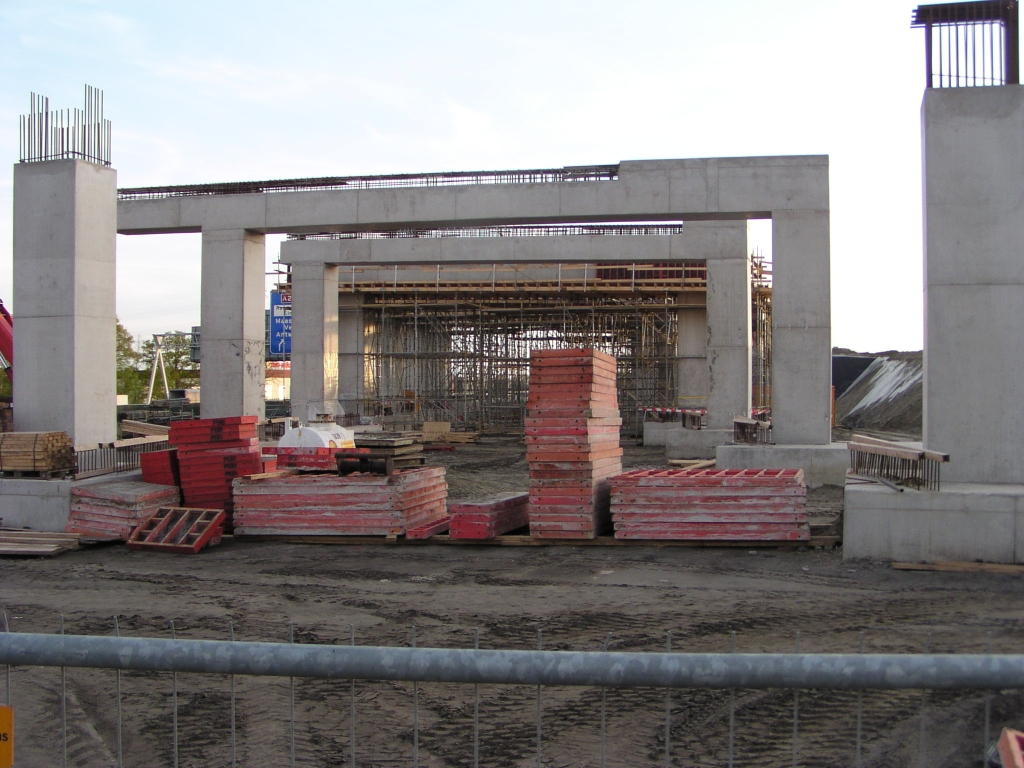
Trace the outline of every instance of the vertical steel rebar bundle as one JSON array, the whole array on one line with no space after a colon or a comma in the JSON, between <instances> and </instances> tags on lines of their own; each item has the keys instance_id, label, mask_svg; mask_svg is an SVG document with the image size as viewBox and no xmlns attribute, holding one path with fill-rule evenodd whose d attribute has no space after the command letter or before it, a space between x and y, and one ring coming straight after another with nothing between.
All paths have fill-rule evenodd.
<instances>
[{"instance_id":1,"label":"vertical steel rebar bundle","mask_svg":"<svg viewBox=\"0 0 1024 768\"><path fill-rule=\"evenodd\" d=\"M85 84L84 108L51 111L48 98L34 93L30 95L30 113L19 117L19 162L38 162L59 159L80 159L106 166L111 165L111 122L104 118L104 92Z\"/></svg>"}]
</instances>

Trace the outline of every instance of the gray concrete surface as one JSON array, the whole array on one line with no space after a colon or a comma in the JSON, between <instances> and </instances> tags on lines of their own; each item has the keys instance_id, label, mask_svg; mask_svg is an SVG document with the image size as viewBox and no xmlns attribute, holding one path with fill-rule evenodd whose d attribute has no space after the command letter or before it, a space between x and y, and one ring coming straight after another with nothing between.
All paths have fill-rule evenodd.
<instances>
[{"instance_id":1,"label":"gray concrete surface","mask_svg":"<svg viewBox=\"0 0 1024 768\"><path fill-rule=\"evenodd\" d=\"M77 445L116 440L115 272L116 170L76 159L15 164L13 229L14 343L16 349L15 428L20 431L66 431Z\"/></svg>"},{"instance_id":2,"label":"gray concrete surface","mask_svg":"<svg viewBox=\"0 0 1024 768\"><path fill-rule=\"evenodd\" d=\"M950 453L951 463L943 469L944 480L975 483L1024 483L1024 411L1018 406L1024 399L1024 265L1020 255L1024 236L1024 86L1010 85L997 88L927 89L922 106L924 163L925 263L924 441L927 448Z\"/></svg>"},{"instance_id":3,"label":"gray concrete surface","mask_svg":"<svg viewBox=\"0 0 1024 768\"><path fill-rule=\"evenodd\" d=\"M293 267L291 284L292 308L291 387L291 415L308 424L319 413L341 414L338 399L338 334L339 330L338 267L320 264L298 264Z\"/></svg>"},{"instance_id":4,"label":"gray concrete surface","mask_svg":"<svg viewBox=\"0 0 1024 768\"><path fill-rule=\"evenodd\" d=\"M707 429L695 430L678 428L664 431L665 458L670 459L716 459L716 448L732 441L733 437L733 429ZM645 446L646 442L646 429L645 431Z\"/></svg>"},{"instance_id":5,"label":"gray concrete surface","mask_svg":"<svg viewBox=\"0 0 1024 768\"><path fill-rule=\"evenodd\" d=\"M65 530L70 513L70 497L72 480L47 480L0 478L0 519L5 528L22 528L36 531L61 532Z\"/></svg>"},{"instance_id":6,"label":"gray concrete surface","mask_svg":"<svg viewBox=\"0 0 1024 768\"><path fill-rule=\"evenodd\" d=\"M677 341L676 380L676 407L700 409L707 407L710 384L707 357L708 334L706 296L693 293L683 293L676 296Z\"/></svg>"},{"instance_id":7,"label":"gray concrete surface","mask_svg":"<svg viewBox=\"0 0 1024 768\"><path fill-rule=\"evenodd\" d=\"M850 479L845 488L843 558L934 562L943 560L1024 563L1024 485L996 484L944 483L940 492L908 490L900 492L877 483L865 483Z\"/></svg>"},{"instance_id":8,"label":"gray concrete surface","mask_svg":"<svg viewBox=\"0 0 1024 768\"><path fill-rule=\"evenodd\" d=\"M364 394L364 368L365 356L363 299L360 294L343 294L339 297L338 334L338 356L339 364L338 397L346 412L356 413L363 400Z\"/></svg>"},{"instance_id":9,"label":"gray concrete surface","mask_svg":"<svg viewBox=\"0 0 1024 768\"><path fill-rule=\"evenodd\" d=\"M815 488L825 485L843 486L846 478L846 471L850 464L849 453L846 443L832 443L828 445L723 445L716 452L717 468L803 468L808 487Z\"/></svg>"},{"instance_id":10,"label":"gray concrete surface","mask_svg":"<svg viewBox=\"0 0 1024 768\"><path fill-rule=\"evenodd\" d=\"M263 234L242 229L203 230L202 236L201 343L201 418L212 418L253 415L263 418L264 412L265 351L265 238Z\"/></svg>"}]
</instances>

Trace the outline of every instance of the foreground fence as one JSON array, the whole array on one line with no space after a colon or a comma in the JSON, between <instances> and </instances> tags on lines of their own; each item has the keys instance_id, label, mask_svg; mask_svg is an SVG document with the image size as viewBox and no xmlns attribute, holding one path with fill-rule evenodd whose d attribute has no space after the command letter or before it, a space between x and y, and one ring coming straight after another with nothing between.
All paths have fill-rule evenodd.
<instances>
[{"instance_id":1,"label":"foreground fence","mask_svg":"<svg viewBox=\"0 0 1024 768\"><path fill-rule=\"evenodd\" d=\"M412 627L410 647L357 646L353 629L349 645L218 641L175 638L173 621L170 638L67 635L63 634L0 633L0 663L6 667L6 699L18 709L18 698L12 695L11 667L60 667L59 715L61 723L62 765L68 765L67 668L117 671L109 681L116 689L116 765L129 763L122 756L122 671L171 673L169 764L180 766L180 740L189 738L179 730L179 673L230 677L230 718L222 738L232 766L237 764L235 676L289 678L288 712L279 718L288 723L288 765L324 764L343 765L420 764L422 684L454 684L473 687L471 738L465 738L466 754L452 764L481 765L480 685L527 687L535 698L535 765L545 763L545 690L551 687L586 687L598 689L599 695L582 719L599 754L594 762L606 766L610 689L663 689L665 706L659 758L636 756L629 764L673 765L673 701L705 689L728 693L728 742L719 764L735 765L737 692L770 689L785 691L792 697L792 766L801 765L801 694L821 689L856 693L856 742L849 759L827 756L816 763L863 765L864 692L921 690L919 764L925 766L926 718L929 691L984 691L984 732L973 739L980 759L990 743L991 692L1024 688L1024 655L990 654L934 654L698 653L672 652L671 634L663 653L545 651L539 631L536 650L416 648L416 628ZM387 759L369 755L356 739L357 706L356 681L399 681L412 684L410 718L399 728L409 731L405 758ZM330 745L334 755L330 762L296 760L295 679L343 680L349 684L336 690L339 703L347 697L348 730L346 743ZM18 720L17 731L54 732L58 712L34 721ZM392 708L391 717L402 717Z\"/></svg>"}]
</instances>

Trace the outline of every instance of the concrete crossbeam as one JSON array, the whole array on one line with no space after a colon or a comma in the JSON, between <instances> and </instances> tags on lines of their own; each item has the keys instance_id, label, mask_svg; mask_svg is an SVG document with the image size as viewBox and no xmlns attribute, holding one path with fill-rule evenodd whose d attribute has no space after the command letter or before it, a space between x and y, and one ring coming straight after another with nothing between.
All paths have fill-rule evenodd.
<instances>
[{"instance_id":1,"label":"concrete crossbeam","mask_svg":"<svg viewBox=\"0 0 1024 768\"><path fill-rule=\"evenodd\" d=\"M81 160L55 160L14 166L14 346L17 351L15 426L18 431L66 431L78 445L116 440L115 270L116 170Z\"/></svg>"},{"instance_id":2,"label":"concrete crossbeam","mask_svg":"<svg viewBox=\"0 0 1024 768\"><path fill-rule=\"evenodd\" d=\"M269 233L366 230L377 228L476 226L509 223L684 220L762 218L776 210L816 210L828 206L828 156L783 156L636 161L622 161L618 179L613 181L477 185L372 189L343 189L239 195L218 195L122 201L118 204L118 231L123 234L146 234L242 228Z\"/></svg>"},{"instance_id":3,"label":"concrete crossbeam","mask_svg":"<svg viewBox=\"0 0 1024 768\"><path fill-rule=\"evenodd\" d=\"M290 390L292 415L307 424L319 413L339 414L338 397L338 267L314 264L300 264L293 267L291 284L292 306L291 374Z\"/></svg>"},{"instance_id":4,"label":"concrete crossbeam","mask_svg":"<svg viewBox=\"0 0 1024 768\"><path fill-rule=\"evenodd\" d=\"M202 235L201 296L201 417L209 418L255 415L262 418L264 414L265 348L264 274L265 270L265 238L262 234L241 229L203 231Z\"/></svg>"}]
</instances>

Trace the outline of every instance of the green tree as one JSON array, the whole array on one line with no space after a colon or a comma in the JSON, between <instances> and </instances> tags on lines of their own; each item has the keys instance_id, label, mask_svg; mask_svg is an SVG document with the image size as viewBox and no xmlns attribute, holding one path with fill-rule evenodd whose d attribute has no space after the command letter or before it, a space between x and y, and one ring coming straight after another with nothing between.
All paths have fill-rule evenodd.
<instances>
[{"instance_id":1,"label":"green tree","mask_svg":"<svg viewBox=\"0 0 1024 768\"><path fill-rule=\"evenodd\" d=\"M170 388L191 388L199 385L199 366L190 360L191 334L179 331L164 333L163 346L164 364ZM154 361L156 346L152 338L141 344L141 355L144 362L144 387L148 385L150 371ZM163 386L159 371L158 370L154 386L154 393L163 394Z\"/></svg>"},{"instance_id":2,"label":"green tree","mask_svg":"<svg viewBox=\"0 0 1024 768\"><path fill-rule=\"evenodd\" d=\"M140 370L142 355L137 349L137 344L135 339L132 335L118 320L116 326L116 353L117 393L127 395L130 403L139 403L144 401L146 384L144 371Z\"/></svg>"}]
</instances>

